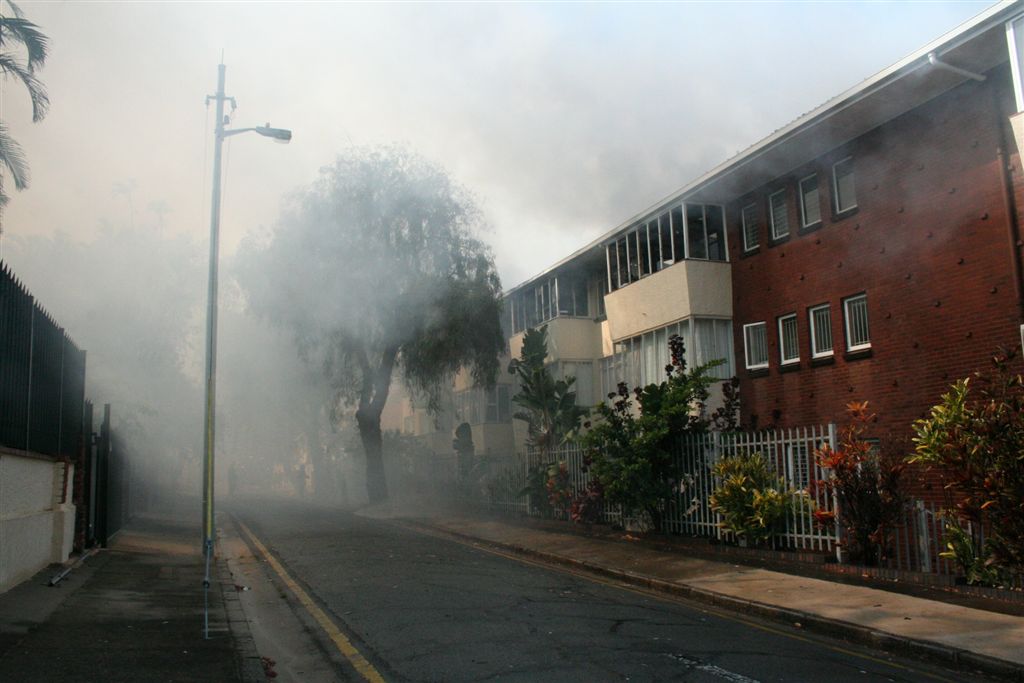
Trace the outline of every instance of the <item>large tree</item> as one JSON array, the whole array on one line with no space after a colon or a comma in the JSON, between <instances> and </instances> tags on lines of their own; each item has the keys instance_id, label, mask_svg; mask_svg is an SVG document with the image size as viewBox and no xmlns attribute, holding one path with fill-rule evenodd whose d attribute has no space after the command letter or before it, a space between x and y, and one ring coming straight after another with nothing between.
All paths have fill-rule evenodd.
<instances>
[{"instance_id":1,"label":"large tree","mask_svg":"<svg viewBox=\"0 0 1024 683\"><path fill-rule=\"evenodd\" d=\"M427 396L435 406L444 380L466 366L478 384L492 384L505 339L500 326L500 284L489 249L476 236L483 219L471 195L433 163L404 148L395 146L351 149L322 170L317 181L295 195L266 244L245 246L240 258L242 278L253 310L293 332L303 357L320 362L339 399L353 407L365 454L367 490L371 503L386 499L380 419L396 371L410 389Z\"/></svg>"},{"instance_id":2,"label":"large tree","mask_svg":"<svg viewBox=\"0 0 1024 683\"><path fill-rule=\"evenodd\" d=\"M18 6L14 2L0 0L0 74L4 79L11 77L22 83L27 90L31 100L34 123L42 120L47 112L49 101L43 85L36 77L35 71L44 65L48 49L48 41L36 25L26 19ZM21 148L9 134L6 125L0 120L0 210L9 200L3 189L3 168L9 172L17 190L24 189L28 184L28 166Z\"/></svg>"}]
</instances>

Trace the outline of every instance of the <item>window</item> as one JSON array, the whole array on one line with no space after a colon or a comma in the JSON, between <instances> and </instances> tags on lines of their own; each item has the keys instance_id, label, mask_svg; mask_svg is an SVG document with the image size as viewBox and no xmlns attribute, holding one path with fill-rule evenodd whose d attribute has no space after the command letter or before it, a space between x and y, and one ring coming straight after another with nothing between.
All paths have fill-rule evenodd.
<instances>
[{"instance_id":1,"label":"window","mask_svg":"<svg viewBox=\"0 0 1024 683\"><path fill-rule=\"evenodd\" d=\"M682 337L685 345L687 366L691 368L715 360L724 360L722 364L710 370L709 375L723 380L733 376L732 346L733 342L731 321L726 319L696 318L681 321L615 344L614 354L601 360L599 371L601 399L606 398L609 393L615 392L619 381L625 381L631 388L664 381L666 377L665 368L670 362L668 341L674 334Z\"/></svg>"},{"instance_id":2,"label":"window","mask_svg":"<svg viewBox=\"0 0 1024 683\"><path fill-rule=\"evenodd\" d=\"M780 358L782 365L794 363L799 361L799 350L797 330L797 318L795 314L791 314L778 318Z\"/></svg>"},{"instance_id":3,"label":"window","mask_svg":"<svg viewBox=\"0 0 1024 683\"><path fill-rule=\"evenodd\" d=\"M773 239L780 239L789 235L788 213L786 203L786 197L785 190L781 190L769 196L771 226Z\"/></svg>"},{"instance_id":4,"label":"window","mask_svg":"<svg viewBox=\"0 0 1024 683\"><path fill-rule=\"evenodd\" d=\"M756 204L751 204L744 207L741 212L744 249L746 251L753 250L759 246L759 234L760 228L757 213L757 208Z\"/></svg>"},{"instance_id":5,"label":"window","mask_svg":"<svg viewBox=\"0 0 1024 683\"><path fill-rule=\"evenodd\" d=\"M693 259L702 259L722 261L726 260L726 256L724 240L724 212L721 206L714 205L686 204L687 257Z\"/></svg>"},{"instance_id":6,"label":"window","mask_svg":"<svg viewBox=\"0 0 1024 683\"><path fill-rule=\"evenodd\" d=\"M673 258L675 262L681 261L685 258L684 249L685 245L685 241L683 233L683 214L682 207L679 206L672 209L671 214L672 231L673 253Z\"/></svg>"},{"instance_id":7,"label":"window","mask_svg":"<svg viewBox=\"0 0 1024 683\"><path fill-rule=\"evenodd\" d=\"M669 213L663 213L657 221L652 221L652 227L660 223L659 234L660 257L656 265L656 270L660 270L674 263L672 244L671 225Z\"/></svg>"},{"instance_id":8,"label":"window","mask_svg":"<svg viewBox=\"0 0 1024 683\"><path fill-rule=\"evenodd\" d=\"M833 190L835 209L836 213L841 213L856 208L855 183L852 157L848 157L833 165Z\"/></svg>"},{"instance_id":9,"label":"window","mask_svg":"<svg viewBox=\"0 0 1024 683\"><path fill-rule=\"evenodd\" d=\"M766 337L766 324L763 322L744 325L744 331L746 366L747 369L755 369L766 368L768 365L768 357Z\"/></svg>"},{"instance_id":10,"label":"window","mask_svg":"<svg viewBox=\"0 0 1024 683\"><path fill-rule=\"evenodd\" d=\"M833 346L829 303L809 309L809 316L812 358L821 358L833 355Z\"/></svg>"},{"instance_id":11,"label":"window","mask_svg":"<svg viewBox=\"0 0 1024 683\"><path fill-rule=\"evenodd\" d=\"M663 269L685 258L727 261L724 208L718 205L687 204L677 206L658 216L638 225L606 247L606 263L609 287L613 291Z\"/></svg>"},{"instance_id":12,"label":"window","mask_svg":"<svg viewBox=\"0 0 1024 683\"><path fill-rule=\"evenodd\" d=\"M871 344L869 332L867 303L865 293L845 299L844 304L844 316L847 351L855 351L870 348Z\"/></svg>"},{"instance_id":13,"label":"window","mask_svg":"<svg viewBox=\"0 0 1024 683\"><path fill-rule=\"evenodd\" d=\"M799 186L800 201L802 221L802 227L808 227L813 226L821 221L821 213L817 174L813 174L806 177L800 181Z\"/></svg>"}]
</instances>

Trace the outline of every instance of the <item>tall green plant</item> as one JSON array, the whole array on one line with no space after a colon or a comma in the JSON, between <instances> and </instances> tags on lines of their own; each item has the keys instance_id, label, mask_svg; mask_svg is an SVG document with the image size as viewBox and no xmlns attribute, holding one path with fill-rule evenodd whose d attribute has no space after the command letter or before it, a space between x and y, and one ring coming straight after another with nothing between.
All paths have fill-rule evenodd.
<instances>
[{"instance_id":1,"label":"tall green plant","mask_svg":"<svg viewBox=\"0 0 1024 683\"><path fill-rule=\"evenodd\" d=\"M656 531L663 528L664 511L678 484L679 472L672 456L677 439L684 434L705 432L711 427L705 409L710 387L716 380L709 372L723 361L715 361L687 371L683 340L674 334L670 340L671 364L666 367L666 380L635 389L631 393L626 383L619 383L617 392L608 395L612 405L603 403L596 406L597 422L582 438L592 475L599 483L607 501L621 505L628 514L647 515Z\"/></svg>"},{"instance_id":2,"label":"tall green plant","mask_svg":"<svg viewBox=\"0 0 1024 683\"><path fill-rule=\"evenodd\" d=\"M547 327L543 326L536 329L528 329L524 336L520 358L513 360L508 371L519 379L519 392L511 399L521 410L515 413L514 417L527 423L528 430L527 445L541 456L542 461L547 462L553 452L577 432L589 411L576 403L577 394L573 389L575 378L570 376L563 380L554 378L545 365L547 355Z\"/></svg>"},{"instance_id":3,"label":"tall green plant","mask_svg":"<svg viewBox=\"0 0 1024 683\"><path fill-rule=\"evenodd\" d=\"M952 496L955 510L958 515L987 529L985 549L990 553L989 562L1019 574L1024 572L1024 376L1010 371L1016 355L1012 352L1001 352L992 358L992 371L956 381L926 418L914 422L915 453L909 458L910 462L935 466Z\"/></svg>"}]
</instances>

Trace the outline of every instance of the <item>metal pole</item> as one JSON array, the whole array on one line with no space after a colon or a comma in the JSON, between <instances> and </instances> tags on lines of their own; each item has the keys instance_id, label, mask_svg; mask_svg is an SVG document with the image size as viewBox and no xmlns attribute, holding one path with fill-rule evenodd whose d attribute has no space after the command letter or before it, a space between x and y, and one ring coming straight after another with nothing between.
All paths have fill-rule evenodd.
<instances>
[{"instance_id":1,"label":"metal pole","mask_svg":"<svg viewBox=\"0 0 1024 683\"><path fill-rule=\"evenodd\" d=\"M210 228L210 247L206 337L203 486L203 547L205 556L204 601L210 586L210 566L213 553L214 537L214 462L215 428L215 397L219 237L221 190L221 166L224 131L225 76L226 66L222 63L218 67L218 85L216 94L212 98L216 103L216 118ZM208 619L204 617L204 638L209 638Z\"/></svg>"}]
</instances>

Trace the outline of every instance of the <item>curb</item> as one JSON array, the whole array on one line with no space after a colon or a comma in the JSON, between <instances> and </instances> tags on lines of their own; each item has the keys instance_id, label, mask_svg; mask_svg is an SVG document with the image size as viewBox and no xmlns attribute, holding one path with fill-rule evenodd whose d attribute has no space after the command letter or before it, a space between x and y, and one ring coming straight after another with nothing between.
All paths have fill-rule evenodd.
<instances>
[{"instance_id":1,"label":"curb","mask_svg":"<svg viewBox=\"0 0 1024 683\"><path fill-rule=\"evenodd\" d=\"M983 673L1019 683L1024 683L1024 665L932 642L906 637L840 620L828 618L802 611L730 596L683 584L677 584L582 560L578 560L505 542L490 540L420 521L405 519L400 522L408 525L495 547L551 564L569 567L589 573L615 579L624 583L678 596L743 614L754 614L765 619L790 625L798 622L803 630L833 637L837 637L890 652L943 663L956 669Z\"/></svg>"},{"instance_id":2,"label":"curb","mask_svg":"<svg viewBox=\"0 0 1024 683\"><path fill-rule=\"evenodd\" d=\"M241 683L264 683L267 679L250 627L235 586L233 576L223 555L215 554L215 563L217 575L217 582L220 588L227 626L233 642L237 669Z\"/></svg>"}]
</instances>

